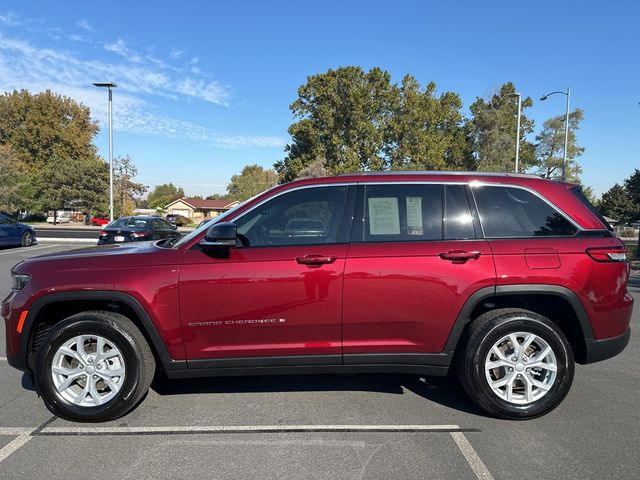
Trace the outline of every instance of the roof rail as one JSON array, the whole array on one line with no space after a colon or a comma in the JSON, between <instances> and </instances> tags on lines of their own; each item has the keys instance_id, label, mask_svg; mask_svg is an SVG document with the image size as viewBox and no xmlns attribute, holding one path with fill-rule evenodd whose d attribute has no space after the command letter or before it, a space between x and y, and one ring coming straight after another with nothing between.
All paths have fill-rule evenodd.
<instances>
[{"instance_id":1,"label":"roof rail","mask_svg":"<svg viewBox=\"0 0 640 480\"><path fill-rule=\"evenodd\" d=\"M540 178L538 175L532 174L505 172L491 172L469 171L436 171L404 170L395 170L391 171L375 171L359 172L343 173L335 176L339 177L343 176L362 175L366 176L389 175L453 175L451 176L460 175L487 176L521 177L528 178Z\"/></svg>"}]
</instances>

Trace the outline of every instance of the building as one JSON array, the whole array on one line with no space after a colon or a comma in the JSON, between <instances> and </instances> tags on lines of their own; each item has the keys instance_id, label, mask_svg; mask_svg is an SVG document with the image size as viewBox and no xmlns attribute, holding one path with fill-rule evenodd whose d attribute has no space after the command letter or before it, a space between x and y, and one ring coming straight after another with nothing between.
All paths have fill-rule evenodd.
<instances>
[{"instance_id":1,"label":"building","mask_svg":"<svg viewBox=\"0 0 640 480\"><path fill-rule=\"evenodd\" d=\"M198 223L203 220L216 217L239 204L239 201L227 200L206 200L190 198L182 198L172 202L164 207L168 215L169 214L181 215L190 219L194 223Z\"/></svg>"}]
</instances>

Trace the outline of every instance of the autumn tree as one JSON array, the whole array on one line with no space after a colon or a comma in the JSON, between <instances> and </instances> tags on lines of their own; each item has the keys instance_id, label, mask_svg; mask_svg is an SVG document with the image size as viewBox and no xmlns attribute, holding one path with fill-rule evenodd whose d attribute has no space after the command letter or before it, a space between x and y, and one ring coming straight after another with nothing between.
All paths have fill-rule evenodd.
<instances>
[{"instance_id":1,"label":"autumn tree","mask_svg":"<svg viewBox=\"0 0 640 480\"><path fill-rule=\"evenodd\" d=\"M237 200L245 200L277 184L278 180L278 174L273 170L264 168L257 164L244 167L240 174L231 176L230 182L227 187L228 196Z\"/></svg>"},{"instance_id":2,"label":"autumn tree","mask_svg":"<svg viewBox=\"0 0 640 480\"><path fill-rule=\"evenodd\" d=\"M158 185L147 195L147 201L149 208L163 209L168 204L178 199L186 197L184 191L181 187L177 187L171 183Z\"/></svg>"},{"instance_id":3,"label":"autumn tree","mask_svg":"<svg viewBox=\"0 0 640 480\"><path fill-rule=\"evenodd\" d=\"M26 181L26 170L22 162L16 156L12 149L9 145L0 145L0 210L10 212L14 212L25 207L21 190L24 186Z\"/></svg>"},{"instance_id":4,"label":"autumn tree","mask_svg":"<svg viewBox=\"0 0 640 480\"><path fill-rule=\"evenodd\" d=\"M560 115L544 121L542 132L536 136L536 153L539 165L537 173L544 178L552 179L558 179L562 178L565 135L565 115ZM580 183L580 176L582 169L576 158L584 153L584 148L578 145L576 133L583 118L583 113L582 109L577 109L569 114L569 128L566 165L565 170L565 180L575 183Z\"/></svg>"},{"instance_id":5,"label":"autumn tree","mask_svg":"<svg viewBox=\"0 0 640 480\"><path fill-rule=\"evenodd\" d=\"M515 168L515 156L517 121L517 106L516 89L513 83L507 82L501 86L499 90L488 99L478 98L470 107L471 117L467 120L466 127L470 157L466 161L471 170L514 172ZM537 164L534 145L525 137L534 131L534 122L526 116L525 110L533 105L531 97L524 97L522 101L519 160L519 171L524 171Z\"/></svg>"},{"instance_id":6,"label":"autumn tree","mask_svg":"<svg viewBox=\"0 0 640 480\"><path fill-rule=\"evenodd\" d=\"M117 157L113 159L113 169L114 197L117 201L114 207L116 217L127 215L131 215L135 206L135 200L147 191L148 187L133 180L139 172L136 167L128 155L124 157Z\"/></svg>"}]
</instances>

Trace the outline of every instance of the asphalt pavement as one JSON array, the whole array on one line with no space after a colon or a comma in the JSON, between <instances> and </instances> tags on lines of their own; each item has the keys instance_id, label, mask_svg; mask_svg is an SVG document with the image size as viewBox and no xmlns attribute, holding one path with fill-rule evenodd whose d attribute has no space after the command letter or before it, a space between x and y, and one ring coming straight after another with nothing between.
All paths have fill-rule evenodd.
<instances>
[{"instance_id":1,"label":"asphalt pavement","mask_svg":"<svg viewBox=\"0 0 640 480\"><path fill-rule=\"evenodd\" d=\"M577 367L572 391L558 408L542 418L522 422L497 420L486 416L469 400L454 380L402 375L326 375L219 378L171 381L158 379L141 406L117 421L97 425L75 424L58 419L48 412L22 375L0 358L0 480L46 477L51 480L90 475L107 475L112 478L303 479L500 479L523 478L550 479L639 479L640 408L640 338L634 334L627 349L618 357L596 364ZM10 289L9 268L23 258L76 247L45 243L26 249L0 249L0 296L4 297ZM633 276L629 289L640 306L640 277ZM632 322L636 333L640 322L640 307L636 307ZM0 344L4 344L4 332L0 332Z\"/></svg>"}]
</instances>

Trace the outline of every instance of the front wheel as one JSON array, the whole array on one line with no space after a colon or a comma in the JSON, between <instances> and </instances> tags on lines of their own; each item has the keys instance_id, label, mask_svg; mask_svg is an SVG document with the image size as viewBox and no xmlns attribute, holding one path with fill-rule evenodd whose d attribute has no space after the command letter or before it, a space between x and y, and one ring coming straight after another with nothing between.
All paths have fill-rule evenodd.
<instances>
[{"instance_id":1,"label":"front wheel","mask_svg":"<svg viewBox=\"0 0 640 480\"><path fill-rule=\"evenodd\" d=\"M76 314L53 326L37 352L35 378L37 389L48 409L58 416L72 421L99 422L117 419L136 406L147 392L155 371L154 358L143 335L129 319L117 313L101 311L89 311Z\"/></svg>"},{"instance_id":2,"label":"front wheel","mask_svg":"<svg viewBox=\"0 0 640 480\"><path fill-rule=\"evenodd\" d=\"M33 238L34 240L33 234L29 231L25 231L22 236L21 239L21 246L26 247L30 247L33 243Z\"/></svg>"},{"instance_id":3,"label":"front wheel","mask_svg":"<svg viewBox=\"0 0 640 480\"><path fill-rule=\"evenodd\" d=\"M557 326L546 318L531 311L516 309L500 309L484 313L469 326L458 366L458 374L463 387L472 399L483 409L496 417L510 419L530 419L546 414L560 404L570 389L574 373L574 360L572 351L564 334Z\"/></svg>"}]
</instances>

